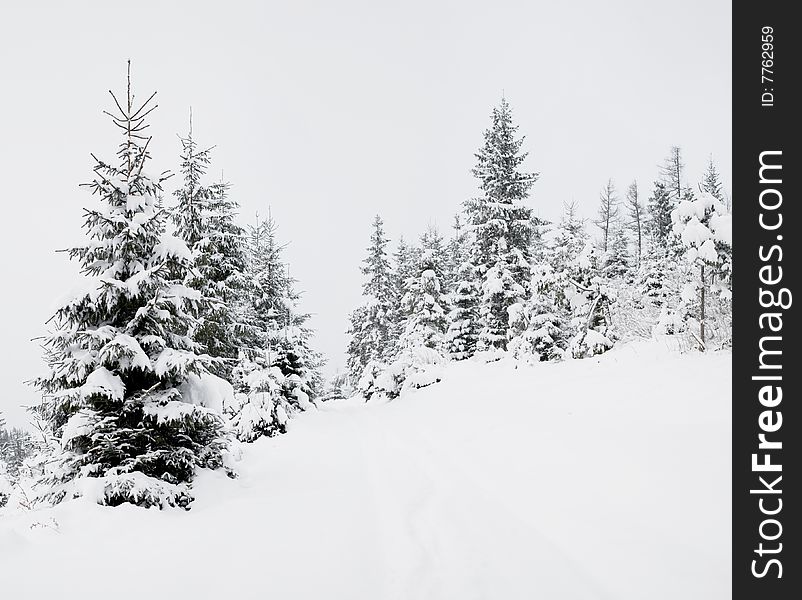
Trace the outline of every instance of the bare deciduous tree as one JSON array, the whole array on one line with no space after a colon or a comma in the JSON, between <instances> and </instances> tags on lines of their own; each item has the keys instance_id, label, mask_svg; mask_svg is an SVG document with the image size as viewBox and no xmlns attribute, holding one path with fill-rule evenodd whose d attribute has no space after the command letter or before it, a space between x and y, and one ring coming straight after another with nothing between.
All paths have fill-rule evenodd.
<instances>
[{"instance_id":1,"label":"bare deciduous tree","mask_svg":"<svg viewBox=\"0 0 802 600\"><path fill-rule=\"evenodd\" d=\"M608 245L612 228L617 223L619 216L619 203L614 184L610 178L600 194L600 204L598 217L594 222L602 231L602 250L606 253L608 249Z\"/></svg>"},{"instance_id":2,"label":"bare deciduous tree","mask_svg":"<svg viewBox=\"0 0 802 600\"><path fill-rule=\"evenodd\" d=\"M626 197L626 207L628 211L629 220L627 224L634 234L636 238L637 248L637 266L640 267L642 254L643 222L643 206L640 201L639 196L637 181L633 181L627 190Z\"/></svg>"}]
</instances>

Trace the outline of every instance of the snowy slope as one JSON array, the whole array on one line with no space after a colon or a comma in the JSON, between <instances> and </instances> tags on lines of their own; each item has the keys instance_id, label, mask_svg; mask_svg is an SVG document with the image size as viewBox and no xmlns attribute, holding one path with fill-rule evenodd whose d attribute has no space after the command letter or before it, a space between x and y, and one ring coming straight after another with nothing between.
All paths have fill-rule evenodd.
<instances>
[{"instance_id":1,"label":"snowy slope","mask_svg":"<svg viewBox=\"0 0 802 600\"><path fill-rule=\"evenodd\" d=\"M595 359L517 368L511 363L449 365L443 382L386 403L336 402L296 418L288 434L246 446L238 481L207 473L196 483L196 500L190 512L101 507L83 502L67 503L53 509L0 517L0 591L7 598L187 598L196 599L249 598L373 600L568 599L721 599L730 597L730 354L678 355L656 341L626 345Z\"/></svg>"}]
</instances>

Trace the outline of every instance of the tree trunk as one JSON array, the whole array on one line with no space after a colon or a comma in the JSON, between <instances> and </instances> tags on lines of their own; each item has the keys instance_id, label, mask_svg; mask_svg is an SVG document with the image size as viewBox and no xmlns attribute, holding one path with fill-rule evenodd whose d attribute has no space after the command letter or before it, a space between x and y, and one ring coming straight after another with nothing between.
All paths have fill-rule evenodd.
<instances>
[{"instance_id":1,"label":"tree trunk","mask_svg":"<svg viewBox=\"0 0 802 600\"><path fill-rule=\"evenodd\" d=\"M700 265L701 283L702 284L701 291L700 321L700 335L702 346L702 350L706 349L705 348L705 293L706 286L704 270L704 265Z\"/></svg>"}]
</instances>

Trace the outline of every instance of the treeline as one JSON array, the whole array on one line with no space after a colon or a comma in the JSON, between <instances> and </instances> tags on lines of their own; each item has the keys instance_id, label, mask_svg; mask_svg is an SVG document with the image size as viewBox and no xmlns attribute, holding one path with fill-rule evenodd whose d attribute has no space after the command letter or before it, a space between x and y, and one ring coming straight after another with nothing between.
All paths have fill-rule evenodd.
<instances>
[{"instance_id":1,"label":"treeline","mask_svg":"<svg viewBox=\"0 0 802 600\"><path fill-rule=\"evenodd\" d=\"M84 285L52 316L50 333L42 340L49 373L33 382L44 398L34 411L49 439L48 450L37 458L32 469L39 501L58 502L66 498L91 495L103 504L133 503L145 506L188 506L192 498L189 484L198 468L227 468L233 435L246 442L284 432L289 418L308 407L321 388L321 357L311 349L308 316L298 309L299 291L286 263L271 214L245 229L237 223L238 206L226 181L210 182L211 148L200 148L191 129L183 138L178 172L181 182L171 201L166 199L163 186L170 174L151 175L147 117L155 107L152 94L144 103L134 103L129 66L128 88L123 98L112 93L114 110L107 113L122 136L115 161L95 158L94 178L87 186L98 202L84 213L85 244L67 251L80 265Z\"/></svg>"},{"instance_id":2,"label":"treeline","mask_svg":"<svg viewBox=\"0 0 802 600\"><path fill-rule=\"evenodd\" d=\"M473 171L481 193L465 202L448 241L431 226L414 245L400 239L392 252L379 215L373 223L368 254L363 263L363 302L351 315L348 369L351 385L367 398L377 394L393 398L409 387L421 387L438 381L443 361L463 360L478 354L486 361L507 353L526 362L583 358L605 352L624 336L670 334L686 344L703 350L731 343L731 229L730 204L712 157L702 180L693 186L688 182L680 148L672 148L645 202L636 181L629 184L622 199L611 179L602 187L594 237L573 203L564 205L561 219L554 223L535 217L527 201L539 174L523 171L523 137L518 137L509 104L504 98L494 111Z\"/></svg>"},{"instance_id":3,"label":"treeline","mask_svg":"<svg viewBox=\"0 0 802 600\"><path fill-rule=\"evenodd\" d=\"M12 492L12 485L18 478L23 465L36 451L36 445L29 432L19 428L7 428L4 419L0 415L0 509L7 504Z\"/></svg>"}]
</instances>

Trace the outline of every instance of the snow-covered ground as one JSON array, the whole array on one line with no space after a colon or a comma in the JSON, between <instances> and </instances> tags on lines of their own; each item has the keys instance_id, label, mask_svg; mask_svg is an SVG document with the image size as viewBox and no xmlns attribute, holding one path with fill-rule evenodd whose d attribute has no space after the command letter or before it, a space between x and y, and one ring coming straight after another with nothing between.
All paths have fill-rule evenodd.
<instances>
[{"instance_id":1,"label":"snow-covered ground","mask_svg":"<svg viewBox=\"0 0 802 600\"><path fill-rule=\"evenodd\" d=\"M216 473L202 474L195 486L196 500L191 511L101 507L87 502L69 502L55 508L0 517L0 594L4 598L202 599L249 598L373 600L569 599L710 600L730 597L730 437L731 357L729 353L681 355L667 350L661 341L630 343L595 359L515 368L513 362L449 364L443 382L387 403L335 402L297 417L287 435L246 445L237 481Z\"/></svg>"}]
</instances>

